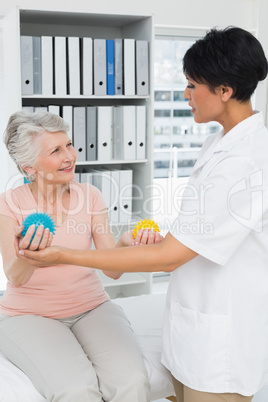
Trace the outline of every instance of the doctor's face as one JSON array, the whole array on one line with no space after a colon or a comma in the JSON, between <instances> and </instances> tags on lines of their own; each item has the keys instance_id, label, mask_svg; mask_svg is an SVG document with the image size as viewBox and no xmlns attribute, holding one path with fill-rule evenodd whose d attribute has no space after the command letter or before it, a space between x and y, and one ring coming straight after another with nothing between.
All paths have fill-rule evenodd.
<instances>
[{"instance_id":1,"label":"doctor's face","mask_svg":"<svg viewBox=\"0 0 268 402\"><path fill-rule=\"evenodd\" d=\"M187 77L188 81L187 87L184 92L184 97L189 100L189 106L191 106L191 111L193 114L195 122L200 123L206 123L212 121L216 121L220 123L222 119L224 111L224 103L222 102L220 89L215 87L215 92L212 92L207 84L202 84L195 81Z\"/></svg>"}]
</instances>

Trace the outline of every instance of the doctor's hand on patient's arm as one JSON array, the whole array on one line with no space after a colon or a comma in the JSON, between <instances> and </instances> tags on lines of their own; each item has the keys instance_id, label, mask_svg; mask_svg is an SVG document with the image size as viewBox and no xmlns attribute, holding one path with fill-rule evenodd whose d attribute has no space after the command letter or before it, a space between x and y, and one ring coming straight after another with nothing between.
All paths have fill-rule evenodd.
<instances>
[{"instance_id":1,"label":"doctor's hand on patient's arm","mask_svg":"<svg viewBox=\"0 0 268 402\"><path fill-rule=\"evenodd\" d=\"M16 246L16 253L17 257L26 262L30 265L37 267L52 266L50 265L60 264L64 263L63 258L65 254L72 253L73 250L67 249L57 246L50 246L52 247L47 247L41 250L33 251L29 249L20 249Z\"/></svg>"}]
</instances>

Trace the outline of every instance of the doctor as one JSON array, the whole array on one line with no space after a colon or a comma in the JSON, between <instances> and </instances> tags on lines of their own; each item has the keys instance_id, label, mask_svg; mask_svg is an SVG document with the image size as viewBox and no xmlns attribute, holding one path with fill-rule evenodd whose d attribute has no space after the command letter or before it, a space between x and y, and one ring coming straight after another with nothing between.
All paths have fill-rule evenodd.
<instances>
[{"instance_id":1,"label":"doctor","mask_svg":"<svg viewBox=\"0 0 268 402\"><path fill-rule=\"evenodd\" d=\"M120 249L89 251L75 251L52 246L41 251L17 250L19 256L35 266L40 266L53 263L66 263L110 270L135 271L163 271L172 272L167 297L164 327L162 361L172 374L178 402L242 402L251 401L253 396L268 380L268 171L268 135L261 113L253 111L250 99L259 81L264 80L267 74L267 61L259 41L246 31L235 27L230 27L223 30L212 30L188 50L184 58L184 69L188 82L184 95L188 99L196 122L201 123L216 121L222 125L222 131L209 137L203 146L184 194L181 210L170 232L160 244ZM142 242L142 231L136 241Z\"/></svg>"}]
</instances>

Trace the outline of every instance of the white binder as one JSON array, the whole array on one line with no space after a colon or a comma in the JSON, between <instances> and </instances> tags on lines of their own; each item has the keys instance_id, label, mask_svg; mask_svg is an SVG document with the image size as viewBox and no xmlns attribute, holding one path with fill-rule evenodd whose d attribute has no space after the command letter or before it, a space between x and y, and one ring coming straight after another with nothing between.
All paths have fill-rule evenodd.
<instances>
[{"instance_id":1,"label":"white binder","mask_svg":"<svg viewBox=\"0 0 268 402\"><path fill-rule=\"evenodd\" d=\"M112 160L113 155L112 148L112 139L113 117L113 106L99 106L97 112L97 127L98 139L97 150L98 160L105 162Z\"/></svg>"},{"instance_id":2,"label":"white binder","mask_svg":"<svg viewBox=\"0 0 268 402\"><path fill-rule=\"evenodd\" d=\"M34 94L42 94L42 71L41 52L41 37L37 36L33 36L33 78Z\"/></svg>"},{"instance_id":3,"label":"white binder","mask_svg":"<svg viewBox=\"0 0 268 402\"><path fill-rule=\"evenodd\" d=\"M86 145L87 143L86 150L86 160L89 161L93 161L97 160L97 107L95 106L88 106L86 112Z\"/></svg>"},{"instance_id":4,"label":"white binder","mask_svg":"<svg viewBox=\"0 0 268 402\"><path fill-rule=\"evenodd\" d=\"M80 183L86 183L93 184L93 176L92 172L81 172L80 175Z\"/></svg>"},{"instance_id":5,"label":"white binder","mask_svg":"<svg viewBox=\"0 0 268 402\"><path fill-rule=\"evenodd\" d=\"M139 105L137 106L136 107L136 159L145 159L146 155L146 106L144 105Z\"/></svg>"},{"instance_id":6,"label":"white binder","mask_svg":"<svg viewBox=\"0 0 268 402\"><path fill-rule=\"evenodd\" d=\"M66 56L66 37L61 37L58 36L54 37L54 54L55 84L55 94L58 95L66 95L67 93L67 76L66 61L67 63Z\"/></svg>"},{"instance_id":7,"label":"white binder","mask_svg":"<svg viewBox=\"0 0 268 402\"><path fill-rule=\"evenodd\" d=\"M113 153L114 159L118 160L122 160L123 158L123 145L122 141L123 137L123 114L122 107L124 106L115 106L113 110L113 115L114 113L113 119L114 123L113 138Z\"/></svg>"},{"instance_id":8,"label":"white binder","mask_svg":"<svg viewBox=\"0 0 268 402\"><path fill-rule=\"evenodd\" d=\"M124 48L123 52L124 56L124 94L127 95L135 95L135 40L133 39L124 39Z\"/></svg>"},{"instance_id":9,"label":"white binder","mask_svg":"<svg viewBox=\"0 0 268 402\"><path fill-rule=\"evenodd\" d=\"M119 38L114 40L114 45L115 65L115 95L122 95L123 93L123 40Z\"/></svg>"},{"instance_id":10,"label":"white binder","mask_svg":"<svg viewBox=\"0 0 268 402\"><path fill-rule=\"evenodd\" d=\"M75 173L74 181L78 182L78 183L82 182L80 180L80 173Z\"/></svg>"},{"instance_id":11,"label":"white binder","mask_svg":"<svg viewBox=\"0 0 268 402\"><path fill-rule=\"evenodd\" d=\"M107 88L106 65L106 40L104 39L94 39L93 46L93 58L94 74L93 72L94 78L94 94L98 96L102 96L107 94Z\"/></svg>"},{"instance_id":12,"label":"white binder","mask_svg":"<svg viewBox=\"0 0 268 402\"><path fill-rule=\"evenodd\" d=\"M118 106L114 108L114 159L131 160L136 160L136 110L134 105L126 105L124 106Z\"/></svg>"},{"instance_id":13,"label":"white binder","mask_svg":"<svg viewBox=\"0 0 268 402\"><path fill-rule=\"evenodd\" d=\"M59 116L60 116L60 106L58 105L48 105L48 112L55 114Z\"/></svg>"},{"instance_id":14,"label":"white binder","mask_svg":"<svg viewBox=\"0 0 268 402\"><path fill-rule=\"evenodd\" d=\"M108 210L109 215L110 217L110 212L111 192L111 173L109 170L103 169L94 169L92 170L93 180L93 185L98 188L101 192L106 206Z\"/></svg>"},{"instance_id":15,"label":"white binder","mask_svg":"<svg viewBox=\"0 0 268 402\"><path fill-rule=\"evenodd\" d=\"M23 106L22 109L24 111L31 114L31 113L35 113L33 112L35 111L33 106Z\"/></svg>"},{"instance_id":16,"label":"white binder","mask_svg":"<svg viewBox=\"0 0 268 402\"><path fill-rule=\"evenodd\" d=\"M32 36L21 36L21 85L22 95L33 95L34 91L33 82L33 40Z\"/></svg>"},{"instance_id":17,"label":"white binder","mask_svg":"<svg viewBox=\"0 0 268 402\"><path fill-rule=\"evenodd\" d=\"M85 161L86 159L86 107L82 106L74 106L73 109L73 129L74 143L74 147L77 153L77 161Z\"/></svg>"},{"instance_id":18,"label":"white binder","mask_svg":"<svg viewBox=\"0 0 268 402\"><path fill-rule=\"evenodd\" d=\"M120 170L120 188L119 209L119 219L121 223L125 222L125 223L130 221L132 216L132 196L133 178L133 174L132 170L128 169L124 170Z\"/></svg>"},{"instance_id":19,"label":"white binder","mask_svg":"<svg viewBox=\"0 0 268 402\"><path fill-rule=\"evenodd\" d=\"M68 48L67 46L68 51L67 55L68 65L68 94L75 96L81 95L80 94L80 48L79 37L69 37L67 38Z\"/></svg>"},{"instance_id":20,"label":"white binder","mask_svg":"<svg viewBox=\"0 0 268 402\"><path fill-rule=\"evenodd\" d=\"M93 63L92 42L92 38L86 37L81 38L82 44L82 56L81 54L82 62L82 94L85 95L92 95L93 93Z\"/></svg>"},{"instance_id":21,"label":"white binder","mask_svg":"<svg viewBox=\"0 0 268 402\"><path fill-rule=\"evenodd\" d=\"M119 205L120 185L120 171L117 169L111 169L111 184L110 189L111 187L110 212L110 219L112 223L118 223L119 221Z\"/></svg>"},{"instance_id":22,"label":"white binder","mask_svg":"<svg viewBox=\"0 0 268 402\"><path fill-rule=\"evenodd\" d=\"M41 49L42 71L42 94L45 95L51 96L53 93L53 51L52 36L42 36L41 39Z\"/></svg>"},{"instance_id":23,"label":"white binder","mask_svg":"<svg viewBox=\"0 0 268 402\"><path fill-rule=\"evenodd\" d=\"M149 94L149 56L148 41L144 40L136 40L136 94L141 96L145 96Z\"/></svg>"},{"instance_id":24,"label":"white binder","mask_svg":"<svg viewBox=\"0 0 268 402\"><path fill-rule=\"evenodd\" d=\"M72 143L74 142L73 133L73 106L69 105L65 105L63 106L62 107L62 118L68 123L70 128L68 133L70 140L71 138Z\"/></svg>"},{"instance_id":25,"label":"white binder","mask_svg":"<svg viewBox=\"0 0 268 402\"><path fill-rule=\"evenodd\" d=\"M37 107L34 107L34 112L47 112L48 111L46 106L41 106Z\"/></svg>"},{"instance_id":26,"label":"white binder","mask_svg":"<svg viewBox=\"0 0 268 402\"><path fill-rule=\"evenodd\" d=\"M111 172L110 170L102 169L101 173L102 187L102 188L101 192L108 210L109 220L111 217Z\"/></svg>"}]
</instances>

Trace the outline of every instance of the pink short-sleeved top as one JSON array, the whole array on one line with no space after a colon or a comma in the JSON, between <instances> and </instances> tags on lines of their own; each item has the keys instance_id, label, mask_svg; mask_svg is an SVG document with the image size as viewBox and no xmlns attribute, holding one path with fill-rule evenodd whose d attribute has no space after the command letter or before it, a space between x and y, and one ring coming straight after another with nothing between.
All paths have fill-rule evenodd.
<instances>
[{"instance_id":1,"label":"pink short-sleeved top","mask_svg":"<svg viewBox=\"0 0 268 402\"><path fill-rule=\"evenodd\" d=\"M60 318L72 316L95 308L110 298L105 291L96 269L63 264L53 266L36 268L33 274L27 283L20 287L15 287L9 281L0 305L0 313L13 316L18 315L31 314L40 315L52 318ZM107 207L99 190L92 185L73 182L70 185L70 206L67 217L62 226L57 227L52 244L80 250L90 249L92 241L92 219L94 215ZM0 194L0 214L11 217L21 225L26 216L33 212L38 212L37 204L27 184Z\"/></svg>"}]
</instances>

